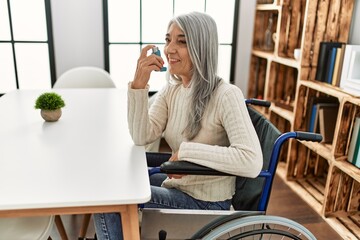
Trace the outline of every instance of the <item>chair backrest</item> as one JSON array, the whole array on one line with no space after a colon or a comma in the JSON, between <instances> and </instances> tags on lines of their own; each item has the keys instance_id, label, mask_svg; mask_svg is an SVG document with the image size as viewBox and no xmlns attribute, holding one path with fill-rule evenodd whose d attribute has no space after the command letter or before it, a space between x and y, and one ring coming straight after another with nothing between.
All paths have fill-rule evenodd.
<instances>
[{"instance_id":1,"label":"chair backrest","mask_svg":"<svg viewBox=\"0 0 360 240\"><path fill-rule=\"evenodd\" d=\"M100 68L88 66L84 66L82 67L77 67L69 70L64 73L59 77L54 85L54 88L115 88L116 86L109 73L104 70Z\"/></svg>"},{"instance_id":2,"label":"chair backrest","mask_svg":"<svg viewBox=\"0 0 360 240\"><path fill-rule=\"evenodd\" d=\"M236 177L236 189L235 194L232 199L232 204L235 210L244 210L257 211L265 182L265 179L259 177L252 179L253 178ZM255 128L257 134L261 145L263 156L263 166L262 170L267 170L270 164L272 150L273 150L275 140L281 135L280 131L268 120L261 114L250 106L248 106L249 115ZM275 173L273 172L270 180L272 181ZM271 197L269 193L268 196L262 196L266 198ZM279 159L272 159L272 161L276 161ZM267 198L266 202L269 200Z\"/></svg>"},{"instance_id":3,"label":"chair backrest","mask_svg":"<svg viewBox=\"0 0 360 240\"><path fill-rule=\"evenodd\" d=\"M54 216L46 216L42 217L32 217L10 218L0 218L0 239L6 239L27 240L31 239L34 240L47 240L49 237L53 228L54 222Z\"/></svg>"}]
</instances>

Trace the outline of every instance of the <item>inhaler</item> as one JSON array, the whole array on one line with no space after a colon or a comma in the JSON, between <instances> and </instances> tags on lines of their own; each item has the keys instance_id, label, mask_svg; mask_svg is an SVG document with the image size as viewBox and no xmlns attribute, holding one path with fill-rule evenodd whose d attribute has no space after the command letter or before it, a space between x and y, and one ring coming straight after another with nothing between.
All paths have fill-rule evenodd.
<instances>
[{"instance_id":1,"label":"inhaler","mask_svg":"<svg viewBox=\"0 0 360 240\"><path fill-rule=\"evenodd\" d=\"M157 54L155 55L161 56L161 54L159 48L155 46L155 47L152 48L152 54ZM162 67L160 70L160 72L166 71L168 69L166 67Z\"/></svg>"}]
</instances>

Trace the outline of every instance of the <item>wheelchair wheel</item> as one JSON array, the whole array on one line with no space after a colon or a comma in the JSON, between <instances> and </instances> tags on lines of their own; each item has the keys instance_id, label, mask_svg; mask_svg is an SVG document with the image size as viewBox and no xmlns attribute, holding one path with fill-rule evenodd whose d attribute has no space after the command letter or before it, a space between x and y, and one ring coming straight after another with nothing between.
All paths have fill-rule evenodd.
<instances>
[{"instance_id":1,"label":"wheelchair wheel","mask_svg":"<svg viewBox=\"0 0 360 240\"><path fill-rule=\"evenodd\" d=\"M311 240L316 240L315 236L308 230L303 226L296 222L286 218L276 216L262 215L255 216L244 217L232 220L224 223L209 231L204 233L200 236L196 234L196 239L210 240L219 239L235 240L240 239L289 239L302 240L306 239Z\"/></svg>"}]
</instances>

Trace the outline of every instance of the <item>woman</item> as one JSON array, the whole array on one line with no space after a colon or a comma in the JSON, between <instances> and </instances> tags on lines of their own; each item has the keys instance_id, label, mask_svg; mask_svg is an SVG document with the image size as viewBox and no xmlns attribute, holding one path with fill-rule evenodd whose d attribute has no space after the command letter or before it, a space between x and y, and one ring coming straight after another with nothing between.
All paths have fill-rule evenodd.
<instances>
[{"instance_id":1,"label":"woman","mask_svg":"<svg viewBox=\"0 0 360 240\"><path fill-rule=\"evenodd\" d=\"M154 54L147 54L153 45L145 46L141 52L133 81L129 83L128 98L128 122L130 132L136 145L145 145L154 141L163 135L174 153L168 161L179 161L184 160L195 163L240 176L249 177L257 177L262 167L262 155L260 145L247 110L242 92L238 87L227 83L216 75L218 56L218 40L216 23L209 15L196 12L181 15L170 21L166 35L166 42L164 53L168 62L168 84L159 94L148 110L148 83L151 72L160 70L164 63L162 58ZM160 179L156 175L151 180L151 188L152 196L150 201L143 206L147 208L203 209L222 210L229 210L231 205L231 199L235 191L235 177L223 176L207 176L173 175ZM95 222L98 239L122 239L120 214L95 214Z\"/></svg>"}]
</instances>

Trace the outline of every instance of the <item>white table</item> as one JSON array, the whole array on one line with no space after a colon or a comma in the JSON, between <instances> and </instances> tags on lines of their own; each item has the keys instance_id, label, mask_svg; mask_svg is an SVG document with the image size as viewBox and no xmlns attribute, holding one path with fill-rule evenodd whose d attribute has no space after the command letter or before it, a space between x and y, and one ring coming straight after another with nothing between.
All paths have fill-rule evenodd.
<instances>
[{"instance_id":1,"label":"white table","mask_svg":"<svg viewBox=\"0 0 360 240\"><path fill-rule=\"evenodd\" d=\"M126 90L110 89L54 89L50 90L17 90L0 97L0 217L75 214L103 212L122 212L124 239L139 239L139 230L137 204L147 202L150 198L150 190L144 148L133 144L127 125L127 97ZM66 105L62 110L62 116L58 122L45 122L40 115L40 110L34 109L35 100L42 92L58 92L63 98Z\"/></svg>"}]
</instances>

